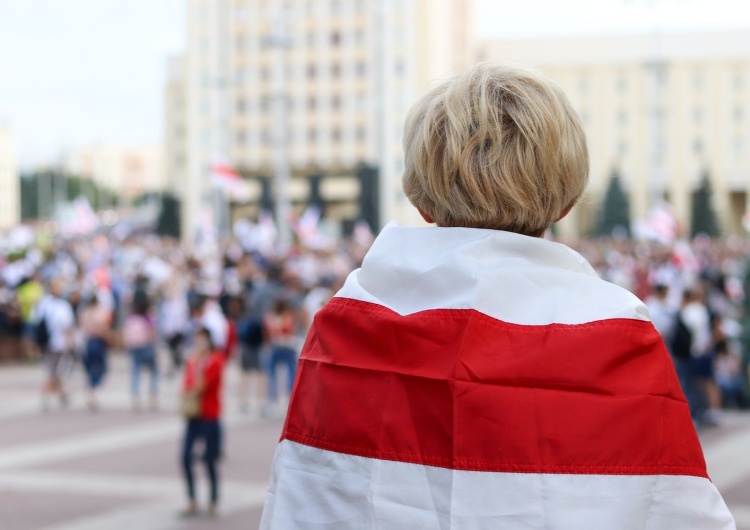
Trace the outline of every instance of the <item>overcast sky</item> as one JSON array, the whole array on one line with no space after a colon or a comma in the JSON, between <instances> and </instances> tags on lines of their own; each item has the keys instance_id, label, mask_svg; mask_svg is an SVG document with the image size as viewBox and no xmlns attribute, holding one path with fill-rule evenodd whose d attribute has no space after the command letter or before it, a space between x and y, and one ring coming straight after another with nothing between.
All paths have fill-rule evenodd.
<instances>
[{"instance_id":1,"label":"overcast sky","mask_svg":"<svg viewBox=\"0 0 750 530\"><path fill-rule=\"evenodd\" d=\"M161 141L162 91L165 73L165 58L184 49L185 28L182 0L0 0L0 122L10 126L16 137L22 162L26 166L58 160L65 149L94 142L107 142L125 145L143 145ZM478 0L478 29L483 37L506 38L646 32L660 26L663 30L685 30L750 28L750 0Z\"/></svg>"}]
</instances>

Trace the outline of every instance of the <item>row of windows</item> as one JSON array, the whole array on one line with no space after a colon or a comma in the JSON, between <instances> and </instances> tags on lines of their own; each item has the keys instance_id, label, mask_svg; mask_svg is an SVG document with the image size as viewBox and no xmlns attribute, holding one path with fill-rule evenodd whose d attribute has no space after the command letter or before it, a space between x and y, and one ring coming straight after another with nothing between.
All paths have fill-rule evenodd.
<instances>
[{"instance_id":1,"label":"row of windows","mask_svg":"<svg viewBox=\"0 0 750 530\"><path fill-rule=\"evenodd\" d=\"M658 162L663 161L666 156L667 146L665 142L661 141L654 144L651 148L651 158ZM730 149L733 156L740 156L745 152L746 146L745 139L741 136L732 137ZM615 152L620 156L624 156L629 154L629 143L623 139L617 141ZM702 155L705 153L704 144L701 139L697 138L693 140L691 147L693 154L698 155Z\"/></svg>"},{"instance_id":2,"label":"row of windows","mask_svg":"<svg viewBox=\"0 0 750 530\"><path fill-rule=\"evenodd\" d=\"M298 139L300 134L304 134L307 142L314 143L321 139L323 135L321 130L316 128L311 128L304 132L293 129L287 132L287 141L291 143ZM260 137L261 143L267 145L272 145L274 141L274 136L271 130L267 129L262 129ZM249 136L247 132L243 130L239 130L235 134L234 140L237 145L243 145L247 144L249 140ZM333 142L341 142L343 139L343 131L339 128L334 128L330 130L330 140ZM365 141L367 137L367 130L361 126L355 129L354 139L359 142Z\"/></svg>"},{"instance_id":3,"label":"row of windows","mask_svg":"<svg viewBox=\"0 0 750 530\"><path fill-rule=\"evenodd\" d=\"M324 66L316 64L308 64L304 69L305 77L309 80L314 80L326 73L333 79L338 79L343 75L344 69L344 64L336 62L329 65ZM257 80L269 82L273 80L274 76L274 67L270 65L263 65L257 69ZM359 61L353 65L352 70L355 77L361 79L367 77L369 71L367 63L363 61ZM249 70L240 70L237 75L237 84L245 84L253 80ZM405 71L405 66L403 61L396 61L394 64L394 73L401 76ZM292 78L295 71L294 66L286 65L284 74L287 79ZM204 75L203 80L203 84L207 87L213 84L210 76Z\"/></svg>"},{"instance_id":4,"label":"row of windows","mask_svg":"<svg viewBox=\"0 0 750 530\"><path fill-rule=\"evenodd\" d=\"M735 91L740 92L746 88L745 75L742 71L736 71L731 76L731 85ZM630 84L628 77L624 74L617 75L614 82L616 90L620 94L624 94L628 92ZM668 74L666 68L654 68L654 78L658 86L663 87L668 84ZM585 74L578 78L577 89L581 95L585 95L589 93L591 87L590 78ZM703 73L695 72L692 77L692 83L694 90L699 91L704 87L707 76Z\"/></svg>"},{"instance_id":5,"label":"row of windows","mask_svg":"<svg viewBox=\"0 0 750 530\"><path fill-rule=\"evenodd\" d=\"M323 98L316 96L309 96L302 105L309 111L314 111L322 108ZM260 98L260 108L261 112L269 111L273 108L274 97L270 95L265 95ZM334 94L328 100L330 110L340 110L344 106L342 96ZM366 110L369 100L365 94L358 94L354 99L354 107L359 110ZM245 99L237 99L235 103L235 111L239 114L245 114L249 109L249 105ZM288 110L295 110L298 105L298 100L291 98L287 98L286 105Z\"/></svg>"},{"instance_id":6,"label":"row of windows","mask_svg":"<svg viewBox=\"0 0 750 530\"><path fill-rule=\"evenodd\" d=\"M745 121L745 112L743 106L735 106L732 110L732 120L737 125L742 125ZM661 107L657 107L651 110L652 117L661 125L666 121L667 113L665 109ZM620 109L615 114L616 123L621 126L626 126L629 122L630 115L626 110ZM695 124L703 124L705 116L704 109L700 107L694 107L692 114L692 118ZM586 111L580 111L579 116L584 125L590 125L590 114Z\"/></svg>"}]
</instances>

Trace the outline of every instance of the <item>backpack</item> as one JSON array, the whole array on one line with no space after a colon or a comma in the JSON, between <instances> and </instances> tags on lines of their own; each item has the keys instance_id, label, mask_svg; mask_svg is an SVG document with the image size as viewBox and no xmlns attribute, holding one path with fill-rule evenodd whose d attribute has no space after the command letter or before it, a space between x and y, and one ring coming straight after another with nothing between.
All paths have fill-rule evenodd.
<instances>
[{"instance_id":1,"label":"backpack","mask_svg":"<svg viewBox=\"0 0 750 530\"><path fill-rule=\"evenodd\" d=\"M46 316L42 316L40 320L36 325L34 329L34 340L37 345L40 349L45 349L49 345L50 339L50 335L49 326L47 325Z\"/></svg>"},{"instance_id":2,"label":"backpack","mask_svg":"<svg viewBox=\"0 0 750 530\"><path fill-rule=\"evenodd\" d=\"M692 333L683 320L680 312L678 312L675 318L675 322L669 346L670 352L676 359L685 360L690 359L692 355L692 346L693 340Z\"/></svg>"}]
</instances>

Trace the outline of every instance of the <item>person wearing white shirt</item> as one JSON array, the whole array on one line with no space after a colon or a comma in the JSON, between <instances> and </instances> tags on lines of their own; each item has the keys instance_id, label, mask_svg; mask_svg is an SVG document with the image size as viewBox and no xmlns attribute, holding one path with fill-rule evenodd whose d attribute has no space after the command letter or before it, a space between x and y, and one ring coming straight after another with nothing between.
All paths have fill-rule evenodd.
<instances>
[{"instance_id":1,"label":"person wearing white shirt","mask_svg":"<svg viewBox=\"0 0 750 530\"><path fill-rule=\"evenodd\" d=\"M708 403L708 409L700 418L709 424L715 424L720 420L721 394L714 378L713 332L710 314L704 302L704 295L699 286L684 291L683 306L680 312L681 319L690 332L692 341L691 348L691 371L698 387L705 397Z\"/></svg>"},{"instance_id":2,"label":"person wearing white shirt","mask_svg":"<svg viewBox=\"0 0 750 530\"><path fill-rule=\"evenodd\" d=\"M51 282L49 293L42 298L37 305L34 312L34 321L37 326L44 325L47 331L47 343L43 346L47 372L47 378L42 393L43 407L47 409L49 397L58 396L62 405L67 405L67 396L64 386L63 379L70 366L72 358L73 335L75 327L75 316L71 304L62 297L64 283L62 279L58 278Z\"/></svg>"}]
</instances>

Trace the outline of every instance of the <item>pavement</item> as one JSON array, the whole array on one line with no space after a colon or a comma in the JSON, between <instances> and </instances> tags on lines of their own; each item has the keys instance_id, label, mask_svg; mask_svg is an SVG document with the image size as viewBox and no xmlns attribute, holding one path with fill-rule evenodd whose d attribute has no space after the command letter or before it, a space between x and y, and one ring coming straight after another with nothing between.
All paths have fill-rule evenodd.
<instances>
[{"instance_id":1,"label":"pavement","mask_svg":"<svg viewBox=\"0 0 750 530\"><path fill-rule=\"evenodd\" d=\"M234 364L227 369L225 405L225 457L221 469L221 506L217 517L180 518L179 512L185 507L184 487L178 461L183 422L178 414L179 380L161 378L159 411L134 412L130 409L128 364L123 356L114 356L101 398L101 410L92 413L86 406L83 375L77 369L68 380L71 396L70 406L43 411L39 394L45 373L39 365L0 366L0 529L5 530L204 530L255 529L259 524L272 458L282 426L282 419L264 420L255 409L243 415L237 403L238 371ZM735 515L739 530L750 530L750 413L728 413L721 427L701 432L709 473ZM207 486L200 463L196 463L199 500L205 507Z\"/></svg>"}]
</instances>

